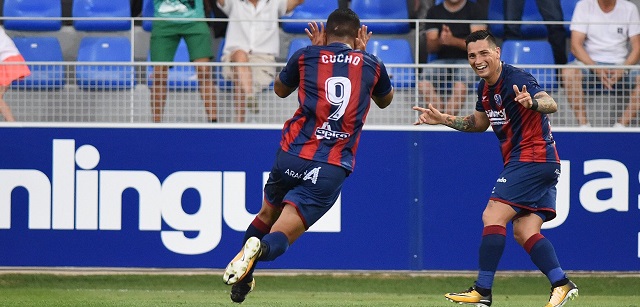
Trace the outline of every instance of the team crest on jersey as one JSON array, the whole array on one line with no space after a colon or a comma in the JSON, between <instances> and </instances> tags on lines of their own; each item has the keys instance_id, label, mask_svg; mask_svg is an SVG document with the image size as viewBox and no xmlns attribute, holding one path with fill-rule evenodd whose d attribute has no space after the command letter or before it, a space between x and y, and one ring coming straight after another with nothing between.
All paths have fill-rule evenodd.
<instances>
[{"instance_id":1,"label":"team crest on jersey","mask_svg":"<svg viewBox=\"0 0 640 307\"><path fill-rule=\"evenodd\" d=\"M498 107L502 107L502 99L500 95L499 94L495 94L494 97L495 102Z\"/></svg>"}]
</instances>

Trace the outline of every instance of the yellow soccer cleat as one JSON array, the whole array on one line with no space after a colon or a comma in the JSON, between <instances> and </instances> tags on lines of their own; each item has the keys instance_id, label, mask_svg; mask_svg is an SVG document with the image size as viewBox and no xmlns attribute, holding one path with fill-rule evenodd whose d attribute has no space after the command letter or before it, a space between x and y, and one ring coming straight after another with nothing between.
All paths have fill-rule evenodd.
<instances>
[{"instance_id":1,"label":"yellow soccer cleat","mask_svg":"<svg viewBox=\"0 0 640 307\"><path fill-rule=\"evenodd\" d=\"M260 255L261 249L261 240L255 237L251 237L246 242L243 248L228 265L225 270L223 277L223 281L228 285L232 285L241 280L242 280L253 266Z\"/></svg>"},{"instance_id":2,"label":"yellow soccer cleat","mask_svg":"<svg viewBox=\"0 0 640 307\"><path fill-rule=\"evenodd\" d=\"M565 285L557 287L551 289L551 292L549 302L544 307L559 307L564 306L567 301L575 299L578 295L578 288L574 282L570 281Z\"/></svg>"},{"instance_id":3,"label":"yellow soccer cleat","mask_svg":"<svg viewBox=\"0 0 640 307\"><path fill-rule=\"evenodd\" d=\"M487 307L491 306L492 302L492 296L491 294L487 296L483 296L472 287L467 290L463 292L455 293L449 293L445 294L445 298L450 301L456 303L466 305L470 305L478 307Z\"/></svg>"}]
</instances>

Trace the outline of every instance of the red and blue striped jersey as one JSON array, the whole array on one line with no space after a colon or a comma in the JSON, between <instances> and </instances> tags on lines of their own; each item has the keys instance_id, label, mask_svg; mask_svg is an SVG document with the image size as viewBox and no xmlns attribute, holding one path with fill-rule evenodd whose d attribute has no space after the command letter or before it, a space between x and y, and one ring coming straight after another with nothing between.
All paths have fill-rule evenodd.
<instances>
[{"instance_id":1,"label":"red and blue striped jersey","mask_svg":"<svg viewBox=\"0 0 640 307\"><path fill-rule=\"evenodd\" d=\"M492 128L500 142L500 147L503 158L504 165L512 161L529 162L560 162L552 134L548 115L526 108L515 100L514 83L520 90L524 84L533 98L538 92L543 91L533 76L529 73L519 68L503 63L501 75L495 85L488 85L483 79L479 82L477 91L478 95L476 110L487 114Z\"/></svg>"},{"instance_id":2,"label":"red and blue striped jersey","mask_svg":"<svg viewBox=\"0 0 640 307\"><path fill-rule=\"evenodd\" d=\"M347 44L333 43L326 46L310 46L300 49L292 55L284 69L280 72L279 77L283 84L292 88L298 88L298 97L299 107L293 116L285 122L282 132L281 146L282 150L305 159L329 163L353 171L359 140L371 103L371 96L385 96L393 89L385 67L379 58L364 51L351 49Z\"/></svg>"}]
</instances>

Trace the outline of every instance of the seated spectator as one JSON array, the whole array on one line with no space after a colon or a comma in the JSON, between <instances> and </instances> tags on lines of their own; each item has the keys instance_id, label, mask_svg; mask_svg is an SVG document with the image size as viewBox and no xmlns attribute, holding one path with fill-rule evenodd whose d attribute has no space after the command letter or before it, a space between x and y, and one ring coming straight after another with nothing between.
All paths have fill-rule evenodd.
<instances>
[{"instance_id":1,"label":"seated spectator","mask_svg":"<svg viewBox=\"0 0 640 307\"><path fill-rule=\"evenodd\" d=\"M462 68L425 68L422 75L422 80L419 84L420 93L424 96L425 105L431 104L449 114L455 114L459 112L466 96L470 81ZM428 53L436 53L437 59L429 64L468 64L465 39L471 32L488 29L486 24L452 23L434 23L425 24L426 41ZM486 20L486 15L482 15L482 10L476 3L465 0L446 0L442 3L430 8L427 14L427 19L438 20ZM440 99L438 84L448 83L453 81L453 86L449 100L445 103Z\"/></svg>"},{"instance_id":2,"label":"seated spectator","mask_svg":"<svg viewBox=\"0 0 640 307\"><path fill-rule=\"evenodd\" d=\"M640 59L640 17L637 6L629 1L607 0L584 0L577 3L571 22L571 50L577 59L570 64L577 65L636 65ZM590 126L584 102L584 95L582 85L585 78L591 75L595 75L605 89L613 89L621 86L626 82L631 82L635 85L629 98L629 104L621 117L615 125L616 127L628 125L640 108L640 75L638 70L625 71L621 69L592 69L578 68L574 66L562 69L562 76L568 100L574 112L580 126Z\"/></svg>"},{"instance_id":3,"label":"seated spectator","mask_svg":"<svg viewBox=\"0 0 640 307\"><path fill-rule=\"evenodd\" d=\"M229 18L223 52L221 61L237 63L275 63L275 58L280 52L280 43L278 19L291 11L305 0L217 0L217 5ZM236 122L244 122L246 113L245 106L257 113L257 106L255 102L255 95L267 87L275 80L276 66L225 66L222 71L225 78L234 82L236 95Z\"/></svg>"}]
</instances>

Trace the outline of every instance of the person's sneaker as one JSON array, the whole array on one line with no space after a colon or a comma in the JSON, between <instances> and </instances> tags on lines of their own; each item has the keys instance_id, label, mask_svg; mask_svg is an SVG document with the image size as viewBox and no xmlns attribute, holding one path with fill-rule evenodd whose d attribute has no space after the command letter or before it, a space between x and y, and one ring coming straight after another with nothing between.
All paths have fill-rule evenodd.
<instances>
[{"instance_id":1,"label":"person's sneaker","mask_svg":"<svg viewBox=\"0 0 640 307\"><path fill-rule=\"evenodd\" d=\"M462 292L456 293L449 293L445 294L445 298L450 301L455 303L467 305L472 305L478 307L487 307L491 306L492 302L492 295L490 294L487 296L483 296L478 292L477 292L473 286L467 290Z\"/></svg>"},{"instance_id":2,"label":"person's sneaker","mask_svg":"<svg viewBox=\"0 0 640 307\"><path fill-rule=\"evenodd\" d=\"M242 249L228 265L225 270L223 277L223 281L228 285L232 285L243 279L253 266L260 255L261 249L261 240L255 237L251 237L246 242Z\"/></svg>"},{"instance_id":3,"label":"person's sneaker","mask_svg":"<svg viewBox=\"0 0 640 307\"><path fill-rule=\"evenodd\" d=\"M251 280L253 281L247 283L243 281L233 284L230 295L232 301L238 303L242 303L245 299L248 293L249 293L254 289L255 285L255 279Z\"/></svg>"},{"instance_id":4,"label":"person's sneaker","mask_svg":"<svg viewBox=\"0 0 640 307\"><path fill-rule=\"evenodd\" d=\"M549 301L545 307L559 307L564 306L567 301L575 299L578 295L578 288L574 282L570 281L566 285L553 288L551 288L551 292Z\"/></svg>"}]
</instances>

